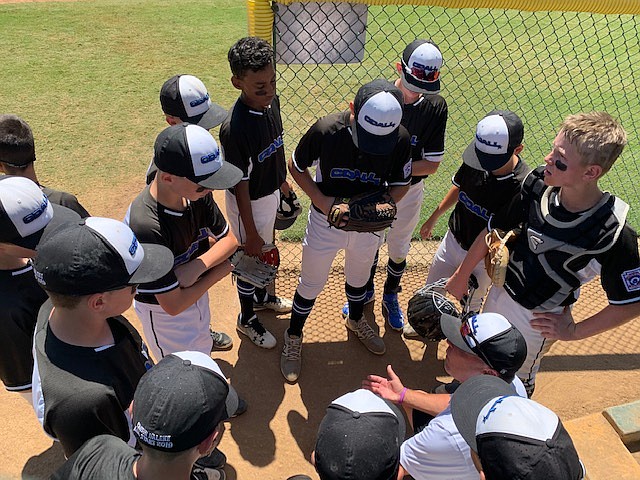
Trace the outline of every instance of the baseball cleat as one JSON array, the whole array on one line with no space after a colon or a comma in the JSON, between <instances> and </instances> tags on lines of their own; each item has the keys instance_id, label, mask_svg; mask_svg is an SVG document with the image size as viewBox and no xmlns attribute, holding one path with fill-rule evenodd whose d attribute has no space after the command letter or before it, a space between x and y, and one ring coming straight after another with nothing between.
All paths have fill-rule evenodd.
<instances>
[{"instance_id":1,"label":"baseball cleat","mask_svg":"<svg viewBox=\"0 0 640 480\"><path fill-rule=\"evenodd\" d=\"M231 349L233 345L233 341L231 337L223 332L218 332L210 329L210 334L213 341L212 347L211 351L218 350L227 350Z\"/></svg>"},{"instance_id":2,"label":"baseball cleat","mask_svg":"<svg viewBox=\"0 0 640 480\"><path fill-rule=\"evenodd\" d=\"M238 316L236 328L238 332L248 337L253 343L262 348L271 349L275 347L277 342L274 336L263 327L255 314L246 324L241 323L242 316L241 312Z\"/></svg>"},{"instance_id":3,"label":"baseball cleat","mask_svg":"<svg viewBox=\"0 0 640 480\"><path fill-rule=\"evenodd\" d=\"M286 380L291 383L297 382L301 369L301 358L302 336L289 336L288 331L285 331L284 336L284 346L280 362L281 372Z\"/></svg>"},{"instance_id":4,"label":"baseball cleat","mask_svg":"<svg viewBox=\"0 0 640 480\"><path fill-rule=\"evenodd\" d=\"M390 293L388 294L383 294L382 303L382 314L391 328L391 329L402 332L404 324L404 315L399 305L397 295L396 293Z\"/></svg>"},{"instance_id":5,"label":"baseball cleat","mask_svg":"<svg viewBox=\"0 0 640 480\"><path fill-rule=\"evenodd\" d=\"M386 349L383 339L378 336L367 322L364 316L357 321L350 318L347 318L345 322L346 327L354 333L365 347L371 352L377 355L381 355L385 353Z\"/></svg>"},{"instance_id":6,"label":"baseball cleat","mask_svg":"<svg viewBox=\"0 0 640 480\"><path fill-rule=\"evenodd\" d=\"M264 302L258 302L256 297L254 293L254 311L259 311L268 309L273 311L276 313L290 313L292 309L292 302L291 300L273 295L268 295Z\"/></svg>"},{"instance_id":7,"label":"baseball cleat","mask_svg":"<svg viewBox=\"0 0 640 480\"><path fill-rule=\"evenodd\" d=\"M374 290L372 289L373 290L368 290L366 291L364 304L368 304L374 301L375 300L374 295ZM342 309L342 313L343 319L347 319L349 316L349 303L350 302L346 301Z\"/></svg>"}]
</instances>

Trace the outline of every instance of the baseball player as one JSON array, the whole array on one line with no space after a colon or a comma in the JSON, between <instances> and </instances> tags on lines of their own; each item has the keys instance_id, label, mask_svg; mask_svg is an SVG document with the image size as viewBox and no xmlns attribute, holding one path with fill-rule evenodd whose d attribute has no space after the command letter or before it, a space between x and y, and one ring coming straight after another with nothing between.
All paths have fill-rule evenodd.
<instances>
[{"instance_id":1,"label":"baseball player","mask_svg":"<svg viewBox=\"0 0 640 480\"><path fill-rule=\"evenodd\" d=\"M416 480L450 479L463 480L478 480L478 473L472 461L470 450L453 421L450 406L451 393L462 383L478 376L489 375L500 378L513 394L526 397L524 385L515 375L526 358L526 344L522 335L504 316L493 313L484 313L469 317L461 323L459 318L443 314L441 320L441 326L448 343L444 368L453 377L455 382L447 385L446 392L432 393L406 388L391 366L387 367L387 378L370 374L363 383L363 387L403 407L413 427L415 435L403 442L400 451L400 473L397 478L409 475Z\"/></svg>"},{"instance_id":2,"label":"baseball player","mask_svg":"<svg viewBox=\"0 0 640 480\"><path fill-rule=\"evenodd\" d=\"M203 353L186 351L173 353L163 359L142 377L135 391L132 412L134 433L139 442L140 450L136 450L118 438L108 435L98 436L90 440L71 456L65 464L52 475L51 480L134 480L159 479L224 480L226 476L224 470L203 468L196 463L197 459L208 454L219 444L225 429L223 421L230 418L238 404L238 397L215 361Z\"/></svg>"},{"instance_id":3,"label":"baseball player","mask_svg":"<svg viewBox=\"0 0 640 480\"><path fill-rule=\"evenodd\" d=\"M523 334L527 341L528 357L518 374L527 388L529 395L533 393L536 375L542 358L556 340L577 340L589 337L624 324L640 315L640 258L636 232L625 222L629 206L611 193L601 191L597 182L608 172L626 145L627 137L622 125L605 111L569 115L561 125L550 152L544 159L545 164L531 172L524 181L521 195L515 198L507 215L490 221L488 229L520 224L521 232L512 244L504 286L491 288L483 310L503 313ZM570 308L577 301L580 287L599 274L608 302L606 307L576 324ZM467 281L470 272L488 250L482 237L488 232L486 228L474 242L464 260L447 284L447 290L459 299L462 294L462 283Z\"/></svg>"},{"instance_id":4,"label":"baseball player","mask_svg":"<svg viewBox=\"0 0 640 480\"><path fill-rule=\"evenodd\" d=\"M380 233L352 232L329 227L327 215L336 197L351 196L388 186L395 202L400 201L409 188L411 173L410 144L409 134L400 123L402 118L402 92L386 80L376 80L360 87L354 101L350 103L350 110L329 115L318 120L301 139L289 163L289 169L294 179L312 201L303 246L303 255L299 284L295 294L289 329L284 334L285 343L281 359L281 371L288 381L295 382L300 372L303 326L328 278L329 270L337 252L341 249L345 249L345 290L349 305L349 315L346 320L346 325L372 353L382 355L385 351L384 342L373 330L364 317L363 312L367 283L376 252L380 244ZM309 168L316 163L315 178L310 175Z\"/></svg>"},{"instance_id":5,"label":"baseball player","mask_svg":"<svg viewBox=\"0 0 640 480\"><path fill-rule=\"evenodd\" d=\"M160 89L160 103L166 121L169 126L184 123L191 123L210 130L222 123L227 113L225 109L211 101L210 96L203 82L196 76L185 74L171 76ZM147 184L151 183L157 171L155 164L151 161L146 174Z\"/></svg>"},{"instance_id":6,"label":"baseball player","mask_svg":"<svg viewBox=\"0 0 640 480\"><path fill-rule=\"evenodd\" d=\"M395 82L395 86L399 88L403 95L404 102L402 124L411 134L412 166L411 188L397 205L396 219L386 235L389 257L382 301L382 314L392 329L402 331L404 323L404 314L399 305L397 295L401 288L400 284L406 265L406 257L410 247L411 237L419 219L421 206L424 194L424 178L436 172L444 155L444 141L448 110L446 100L439 95L440 89L440 69L442 65L442 54L432 41L419 39L412 42L404 49L401 61L395 64L400 77ZM374 300L374 275L376 270L378 254L367 285L365 304ZM348 318L348 301L343 308L343 316Z\"/></svg>"},{"instance_id":7,"label":"baseball player","mask_svg":"<svg viewBox=\"0 0 640 480\"><path fill-rule=\"evenodd\" d=\"M239 181L242 172L225 160L222 151L208 131L196 125L184 123L166 128L157 136L154 149L154 162L159 172L151 182L130 205L125 220L141 240L166 246L174 254L174 269L155 282L140 286L133 306L142 324L145 337L154 358L159 359L170 353L187 349L209 354L213 348L230 348L233 342L227 334L210 331L210 317L208 289L231 272L232 266L227 259L237 248L236 238L229 231L227 222L215 202L211 190L228 188Z\"/></svg>"},{"instance_id":8,"label":"baseball player","mask_svg":"<svg viewBox=\"0 0 640 480\"><path fill-rule=\"evenodd\" d=\"M273 243L276 214L280 200L280 188L286 179L286 166L283 141L283 132L279 99L275 92L275 69L273 63L273 50L267 42L256 37L247 37L239 40L229 49L228 58L232 74L231 82L241 93L221 127L220 140L228 161L242 170L242 179L234 188L227 190L225 199L227 216L232 231L247 254L254 256L260 254L263 245ZM238 316L236 329L261 348L270 349L276 346L276 339L261 323L255 313L256 310L269 309L279 313L289 313L292 301L267 293L266 289L257 289L251 284L238 279L237 287L241 311Z\"/></svg>"},{"instance_id":9,"label":"baseball player","mask_svg":"<svg viewBox=\"0 0 640 480\"><path fill-rule=\"evenodd\" d=\"M151 364L146 348L136 330L121 314L130 307L138 284L153 281L172 269L172 254L167 248L157 245L140 243L131 230L121 222L106 218L90 217L70 225L59 228L38 245L34 268L35 277L50 298L40 309L34 337L33 404L37 417L47 434L59 440L66 456L70 456L87 440L101 434L111 434L135 445L128 409L138 382Z\"/></svg>"},{"instance_id":10,"label":"baseball player","mask_svg":"<svg viewBox=\"0 0 640 480\"><path fill-rule=\"evenodd\" d=\"M19 176L27 178L39 185L51 203L63 206L74 211L84 218L89 216L88 211L81 205L73 194L43 186L38 181L34 163L36 159L34 138L30 126L22 119L15 115L5 114L0 116L0 170L7 175Z\"/></svg>"},{"instance_id":11,"label":"baseball player","mask_svg":"<svg viewBox=\"0 0 640 480\"><path fill-rule=\"evenodd\" d=\"M504 206L519 194L522 182L531 169L520 157L523 147L524 126L521 120L515 113L504 110L494 110L486 115L477 125L475 138L463 154L463 163L452 178L452 186L428 219L422 226L420 232L423 238L429 238L437 221L451 206L455 207L449 218L449 227L434 256L428 272L426 283L430 284L442 278L449 278L464 259L467 252L480 232L485 230L490 217L501 212ZM469 306L470 311L479 312L491 282L481 261L472 270L478 282L478 286ZM409 338L418 336L408 323L404 330L404 335Z\"/></svg>"},{"instance_id":12,"label":"baseball player","mask_svg":"<svg viewBox=\"0 0 640 480\"><path fill-rule=\"evenodd\" d=\"M63 207L52 204L38 186L28 178L12 176L1 176L0 181L0 306L0 379L8 391L18 393L31 404L31 373L33 368L32 345L38 310L48 297L37 283L33 274L33 268L29 260L36 256L35 248L41 239L54 229L67 222L81 219L76 213Z\"/></svg>"}]
</instances>

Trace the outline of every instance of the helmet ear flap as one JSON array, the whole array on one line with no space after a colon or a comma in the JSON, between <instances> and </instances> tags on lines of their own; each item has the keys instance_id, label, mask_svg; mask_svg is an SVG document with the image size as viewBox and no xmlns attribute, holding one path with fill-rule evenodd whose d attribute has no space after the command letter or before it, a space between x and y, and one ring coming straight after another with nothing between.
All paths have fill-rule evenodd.
<instances>
[{"instance_id":1,"label":"helmet ear flap","mask_svg":"<svg viewBox=\"0 0 640 480\"><path fill-rule=\"evenodd\" d=\"M427 285L416 291L414 295L409 301L407 311L408 322L420 336L429 341L440 341L446 338L442 331L440 324L440 320L443 313L444 313L460 318L460 313L454 304L444 295L439 291L443 285L439 282Z\"/></svg>"}]
</instances>

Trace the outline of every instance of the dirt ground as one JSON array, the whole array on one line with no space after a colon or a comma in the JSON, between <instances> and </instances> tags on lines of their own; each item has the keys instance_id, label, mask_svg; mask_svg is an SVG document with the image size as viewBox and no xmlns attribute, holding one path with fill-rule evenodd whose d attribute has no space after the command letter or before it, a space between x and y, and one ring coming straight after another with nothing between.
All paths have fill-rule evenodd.
<instances>
[{"instance_id":1,"label":"dirt ground","mask_svg":"<svg viewBox=\"0 0 640 480\"><path fill-rule=\"evenodd\" d=\"M249 411L229 423L221 447L228 457L227 478L260 478L264 480L280 480L297 473L305 473L317 479L309 460L319 423L328 404L341 394L358 388L363 378L370 373L383 374L387 364L392 364L407 386L428 389L440 381L448 380L442 362L444 347L405 339L398 333L386 330L379 306L381 284L377 285L377 301L366 310L367 318L376 324L387 345L387 353L380 357L368 353L355 337L348 335L339 314L343 301L344 278L338 257L328 285L319 298L306 326L303 353L303 368L299 382L294 385L287 384L280 374L279 363L283 334L288 325L288 317L260 312L259 317L278 340L278 347L265 351L240 338L234 328L239 307L234 285L228 277L210 290L213 326L230 334L234 340L233 350L212 354L234 386L249 403ZM635 321L614 331L580 342L556 344L543 362L534 398L554 410L565 420L597 412L606 407L637 400L640 380L640 350L637 343L639 323ZM44 434L28 404L17 395L1 391L0 399L0 479L44 479L64 460L60 448ZM412 248L400 298L404 306L414 290L422 284L436 242L419 242ZM93 214L121 218L129 202L140 188L139 181L123 185L108 198L81 199ZM278 293L292 297L296 287L301 251L300 244L280 244L283 260L278 281ZM602 307L594 298L604 298L598 284L586 286L576 309L576 318L583 318ZM132 310L125 315L136 325L138 320ZM383 270L376 278L381 282ZM222 203L221 195L215 197Z\"/></svg>"}]
</instances>

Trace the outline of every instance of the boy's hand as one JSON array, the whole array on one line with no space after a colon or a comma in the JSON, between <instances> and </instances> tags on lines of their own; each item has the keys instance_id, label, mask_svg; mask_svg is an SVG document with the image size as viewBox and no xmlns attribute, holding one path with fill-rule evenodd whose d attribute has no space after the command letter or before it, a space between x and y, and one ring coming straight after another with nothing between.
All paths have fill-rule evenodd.
<instances>
[{"instance_id":1,"label":"boy's hand","mask_svg":"<svg viewBox=\"0 0 640 480\"><path fill-rule=\"evenodd\" d=\"M262 248L265 243L263 239L258 235L251 235L247 234L247 239L243 247L246 254L250 256L259 256L262 252Z\"/></svg>"},{"instance_id":2,"label":"boy's hand","mask_svg":"<svg viewBox=\"0 0 640 480\"><path fill-rule=\"evenodd\" d=\"M448 280L445 286L446 291L452 295L459 301L467 294L469 286L468 283L468 279L463 278L463 276L456 272Z\"/></svg>"},{"instance_id":3,"label":"boy's hand","mask_svg":"<svg viewBox=\"0 0 640 480\"><path fill-rule=\"evenodd\" d=\"M564 340L575 340L576 324L572 316L571 309L566 305L561 314L545 313L534 313L534 318L530 321L531 327L540 332L543 337L551 339Z\"/></svg>"},{"instance_id":4,"label":"boy's hand","mask_svg":"<svg viewBox=\"0 0 640 480\"><path fill-rule=\"evenodd\" d=\"M180 265L174 268L174 272L181 288L187 288L193 286L200 277L205 272L204 263L199 259L197 258L187 263Z\"/></svg>"},{"instance_id":5,"label":"boy's hand","mask_svg":"<svg viewBox=\"0 0 640 480\"><path fill-rule=\"evenodd\" d=\"M427 240L431 238L432 236L432 232L436 222L435 221L431 221L430 217L421 227L419 232L422 239Z\"/></svg>"}]
</instances>

